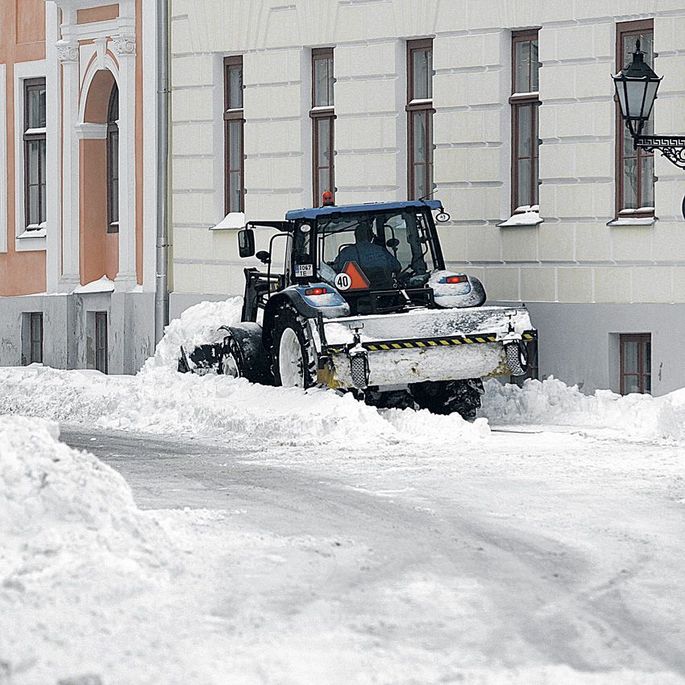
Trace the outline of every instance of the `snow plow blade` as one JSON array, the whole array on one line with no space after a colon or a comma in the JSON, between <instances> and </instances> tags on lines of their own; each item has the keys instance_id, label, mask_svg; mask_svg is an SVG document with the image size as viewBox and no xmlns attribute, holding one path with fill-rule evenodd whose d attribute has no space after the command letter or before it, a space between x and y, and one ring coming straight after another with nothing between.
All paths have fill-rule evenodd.
<instances>
[{"instance_id":1,"label":"snow plow blade","mask_svg":"<svg viewBox=\"0 0 685 685\"><path fill-rule=\"evenodd\" d=\"M536 339L526 307L477 307L479 308L442 310L422 309L394 315L349 317L342 319L319 319L312 333L319 356L317 379L321 383L333 388L347 388L386 387L430 381L447 381L503 375L522 375L526 370L526 343Z\"/></svg>"}]
</instances>

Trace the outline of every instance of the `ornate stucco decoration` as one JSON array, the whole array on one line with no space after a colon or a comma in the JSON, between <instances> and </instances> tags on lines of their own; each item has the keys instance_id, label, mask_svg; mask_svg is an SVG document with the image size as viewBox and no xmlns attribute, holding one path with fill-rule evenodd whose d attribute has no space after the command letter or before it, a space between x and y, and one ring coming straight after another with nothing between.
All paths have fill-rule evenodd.
<instances>
[{"instance_id":1,"label":"ornate stucco decoration","mask_svg":"<svg viewBox=\"0 0 685 685\"><path fill-rule=\"evenodd\" d=\"M120 34L113 37L113 45L115 53L120 56L130 56L135 55L135 36L131 34Z\"/></svg>"},{"instance_id":2,"label":"ornate stucco decoration","mask_svg":"<svg viewBox=\"0 0 685 685\"><path fill-rule=\"evenodd\" d=\"M62 63L76 62L79 57L79 50L78 43L75 41L59 40L56 44L58 60Z\"/></svg>"}]
</instances>

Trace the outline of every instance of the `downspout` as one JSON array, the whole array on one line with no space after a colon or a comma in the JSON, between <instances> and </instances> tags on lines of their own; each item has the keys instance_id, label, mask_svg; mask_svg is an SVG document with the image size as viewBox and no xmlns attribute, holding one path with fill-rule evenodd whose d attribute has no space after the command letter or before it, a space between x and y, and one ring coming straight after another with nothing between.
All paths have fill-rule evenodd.
<instances>
[{"instance_id":1,"label":"downspout","mask_svg":"<svg viewBox=\"0 0 685 685\"><path fill-rule=\"evenodd\" d=\"M155 343L159 342L163 336L165 328L169 321L168 264L169 236L168 226L169 210L169 41L169 0L157 0L157 158L157 203L156 260L155 319Z\"/></svg>"}]
</instances>

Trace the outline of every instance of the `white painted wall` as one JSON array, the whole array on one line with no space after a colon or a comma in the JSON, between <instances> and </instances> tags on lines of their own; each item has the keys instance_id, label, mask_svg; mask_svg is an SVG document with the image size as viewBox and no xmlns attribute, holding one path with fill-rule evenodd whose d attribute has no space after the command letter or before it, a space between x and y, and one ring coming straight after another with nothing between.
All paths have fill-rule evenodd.
<instances>
[{"instance_id":1,"label":"white painted wall","mask_svg":"<svg viewBox=\"0 0 685 685\"><path fill-rule=\"evenodd\" d=\"M435 173L436 193L454 217L451 224L441 229L447 261L483 279L492 300L597 305L685 303L685 224L681 215L685 173L657 155L656 221L653 226L606 226L614 217L614 151L616 127L611 76L615 69L615 22L654 18L656 72L665 77L655 109L655 131L685 134L685 6L672 0L638 5L630 0L615 0L609 4L494 0L394 0L354 3L344 0L293 0L289 3L247 1L228 5L220 0L174 0L172 15L174 283L176 292L197 298L242 292L242 267L235 250L235 231L209 231L222 218L223 144L221 121L222 57L243 53L245 78L247 219L279 219L287 209L311 204L310 54L312 47L335 46L336 179L338 203L406 198L405 40L434 36ZM497 227L510 213L510 146L511 30L540 27L540 178L540 213L545 222L533 227ZM574 322L548 321L568 341L593 309L577 307ZM631 318L631 307L622 307L624 326L649 333L650 320ZM549 355L548 373L568 373L569 365L561 356ZM563 353L580 364L587 351L573 343ZM544 329L549 310L541 306L539 326Z\"/></svg>"}]
</instances>

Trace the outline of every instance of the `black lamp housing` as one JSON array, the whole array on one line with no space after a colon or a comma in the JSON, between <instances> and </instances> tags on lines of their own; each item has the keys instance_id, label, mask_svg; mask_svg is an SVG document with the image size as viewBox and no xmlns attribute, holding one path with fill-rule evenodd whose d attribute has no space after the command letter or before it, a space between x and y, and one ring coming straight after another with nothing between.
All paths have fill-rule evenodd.
<instances>
[{"instance_id":1,"label":"black lamp housing","mask_svg":"<svg viewBox=\"0 0 685 685\"><path fill-rule=\"evenodd\" d=\"M632 62L617 74L612 77L614 82L622 116L633 137L639 136L642 132L646 123L650 117L662 77L658 76L644 60L644 54L640 49L640 41L638 38Z\"/></svg>"}]
</instances>

